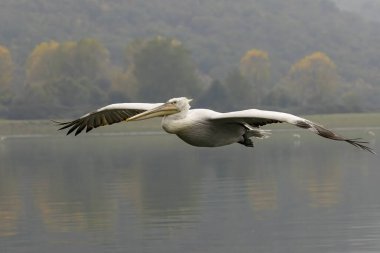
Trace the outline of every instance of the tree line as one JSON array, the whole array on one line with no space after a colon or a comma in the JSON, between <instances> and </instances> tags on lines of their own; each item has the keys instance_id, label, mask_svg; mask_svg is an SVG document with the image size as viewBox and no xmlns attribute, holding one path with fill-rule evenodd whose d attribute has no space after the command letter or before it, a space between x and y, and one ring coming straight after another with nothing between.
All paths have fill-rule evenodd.
<instances>
[{"instance_id":1,"label":"tree line","mask_svg":"<svg viewBox=\"0 0 380 253\"><path fill-rule=\"evenodd\" d=\"M25 64L23 86L17 90L13 87L15 71L11 51L7 47L0 45L0 113L3 118L44 118L77 116L87 110L92 110L109 103L135 101L160 102L176 96L186 96L194 98L196 106L206 106L220 111L255 107L286 110L305 113L362 111L380 108L379 96L380 89L359 81L352 83L344 82L339 73L338 68L329 56L322 52L313 52L296 61L286 73L277 80L272 76L273 70L269 52L254 48L247 51L222 80L214 79L202 72L193 59L190 51L179 39L158 36L153 38L135 40L127 45L122 53L122 63L118 64L112 62L107 48L96 39L86 38L76 41L47 41L36 45L27 58Z\"/></svg>"},{"instance_id":2,"label":"tree line","mask_svg":"<svg viewBox=\"0 0 380 253\"><path fill-rule=\"evenodd\" d=\"M13 61L16 67L16 78L21 87L25 60L36 45L43 41L52 39L57 41L78 40L84 37L95 37L108 48L112 62L121 64L123 60L123 51L127 43L131 43L134 39L162 35L176 38L185 42L200 70L215 79L224 79L231 69L237 66L242 55L253 47L269 52L272 67L271 78L276 83L284 76L295 61L315 51L323 51L337 63L339 73L346 81L353 82L359 80L379 87L380 71L380 30L378 24L368 22L360 16L339 9L332 0L203 0L147 0L143 1L99 0L17 0L2 0L0 11L0 44L6 45L12 52ZM357 2L373 2L378 0L355 0ZM368 7L376 14L376 5ZM354 2L354 0L345 0L343 2Z\"/></svg>"}]
</instances>

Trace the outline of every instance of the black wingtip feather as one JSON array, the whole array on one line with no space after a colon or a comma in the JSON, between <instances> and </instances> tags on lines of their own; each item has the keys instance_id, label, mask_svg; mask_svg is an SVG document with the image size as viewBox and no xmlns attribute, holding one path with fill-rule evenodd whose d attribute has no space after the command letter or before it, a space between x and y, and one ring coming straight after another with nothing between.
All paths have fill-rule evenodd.
<instances>
[{"instance_id":1,"label":"black wingtip feather","mask_svg":"<svg viewBox=\"0 0 380 253\"><path fill-rule=\"evenodd\" d=\"M86 133L91 132L89 131L93 130L94 127L90 126L87 126L86 131Z\"/></svg>"},{"instance_id":2,"label":"black wingtip feather","mask_svg":"<svg viewBox=\"0 0 380 253\"><path fill-rule=\"evenodd\" d=\"M311 129L319 135L325 138L326 138L339 141L344 141L362 150L367 151L373 154L376 154L373 149L367 146L368 142L364 141L360 138L347 139L319 125L309 121L303 122L301 121L296 123L297 126L302 128Z\"/></svg>"},{"instance_id":3,"label":"black wingtip feather","mask_svg":"<svg viewBox=\"0 0 380 253\"><path fill-rule=\"evenodd\" d=\"M49 120L52 122L57 125L63 125L66 123L64 122L57 121L53 120Z\"/></svg>"},{"instance_id":4,"label":"black wingtip feather","mask_svg":"<svg viewBox=\"0 0 380 253\"><path fill-rule=\"evenodd\" d=\"M82 123L80 124L82 125L79 125L76 131L75 136L76 136L81 133L84 128L86 127L86 123L84 122Z\"/></svg>"},{"instance_id":5,"label":"black wingtip feather","mask_svg":"<svg viewBox=\"0 0 380 253\"><path fill-rule=\"evenodd\" d=\"M345 139L345 141L356 147L369 152L373 154L377 155L375 151L371 148L365 145L366 144L370 143L366 141L363 141L359 138L355 138L357 139Z\"/></svg>"},{"instance_id":6,"label":"black wingtip feather","mask_svg":"<svg viewBox=\"0 0 380 253\"><path fill-rule=\"evenodd\" d=\"M67 135L71 134L77 127L77 125L75 125L71 127L67 133Z\"/></svg>"},{"instance_id":7,"label":"black wingtip feather","mask_svg":"<svg viewBox=\"0 0 380 253\"><path fill-rule=\"evenodd\" d=\"M109 125L123 121L130 117L142 112L146 110L133 109L129 110L130 109L111 109L113 110L96 111L88 114L78 119L71 121L66 122L62 122L51 120L58 125L60 130L68 129L66 135L69 135L75 131L75 135L80 134L86 128L85 132L88 132L95 128L102 126Z\"/></svg>"}]
</instances>

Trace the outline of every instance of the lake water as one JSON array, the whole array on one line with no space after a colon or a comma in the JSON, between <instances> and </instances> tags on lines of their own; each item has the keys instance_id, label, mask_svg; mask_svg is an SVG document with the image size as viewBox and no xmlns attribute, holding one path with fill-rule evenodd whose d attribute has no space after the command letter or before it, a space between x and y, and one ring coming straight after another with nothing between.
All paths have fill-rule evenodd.
<instances>
[{"instance_id":1,"label":"lake water","mask_svg":"<svg viewBox=\"0 0 380 253\"><path fill-rule=\"evenodd\" d=\"M83 253L112 252L153 252L157 253L192 252L239 253L264 252L295 253L300 252L318 253L323 252L380 252L380 157L356 149L348 144L329 141L304 131L273 132L271 139L256 141L254 150L238 144L214 149L192 147L171 135L161 134L121 136L99 136L87 135L75 137L61 135L7 138L0 141L0 253L79 252ZM376 148L376 139L380 134L379 130L339 131L351 137L361 136L371 141L370 146Z\"/></svg>"}]
</instances>

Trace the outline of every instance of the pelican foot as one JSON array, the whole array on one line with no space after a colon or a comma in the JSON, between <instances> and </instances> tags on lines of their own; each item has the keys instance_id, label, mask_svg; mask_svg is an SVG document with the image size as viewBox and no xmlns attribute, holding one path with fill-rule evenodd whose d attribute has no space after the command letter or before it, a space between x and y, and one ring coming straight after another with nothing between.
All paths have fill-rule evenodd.
<instances>
[{"instance_id":1,"label":"pelican foot","mask_svg":"<svg viewBox=\"0 0 380 253\"><path fill-rule=\"evenodd\" d=\"M248 138L246 134L244 134L243 137L244 139L243 140L238 142L238 143L243 145L247 147L254 147L253 141L249 138Z\"/></svg>"}]
</instances>

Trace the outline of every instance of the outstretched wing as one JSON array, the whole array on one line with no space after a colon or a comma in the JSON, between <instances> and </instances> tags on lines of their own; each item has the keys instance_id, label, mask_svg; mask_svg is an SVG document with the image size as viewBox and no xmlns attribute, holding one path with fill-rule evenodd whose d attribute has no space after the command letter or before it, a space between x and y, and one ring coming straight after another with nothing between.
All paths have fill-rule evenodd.
<instances>
[{"instance_id":1,"label":"outstretched wing","mask_svg":"<svg viewBox=\"0 0 380 253\"><path fill-rule=\"evenodd\" d=\"M374 154L376 153L369 147L365 145L369 142L363 141L359 138L355 139L349 139L339 135L328 129L311 121L291 114L279 112L253 109L247 110L232 112L216 114L212 117L211 121L215 121L229 123L235 122L248 124L254 127L258 127L269 124L276 123L288 123L296 126L302 128L307 129L325 138L326 138L338 141L344 141L351 144L360 149L368 151Z\"/></svg>"},{"instance_id":2,"label":"outstretched wing","mask_svg":"<svg viewBox=\"0 0 380 253\"><path fill-rule=\"evenodd\" d=\"M86 132L88 132L95 128L101 126L110 125L124 121L130 117L155 107L161 105L161 103L156 103L152 104L148 103L120 103L116 104L112 104L101 108L93 112L86 114L79 118L75 120L66 122L55 122L61 126L58 130L68 129L67 136L75 130L75 135L80 134L86 127Z\"/></svg>"}]
</instances>

